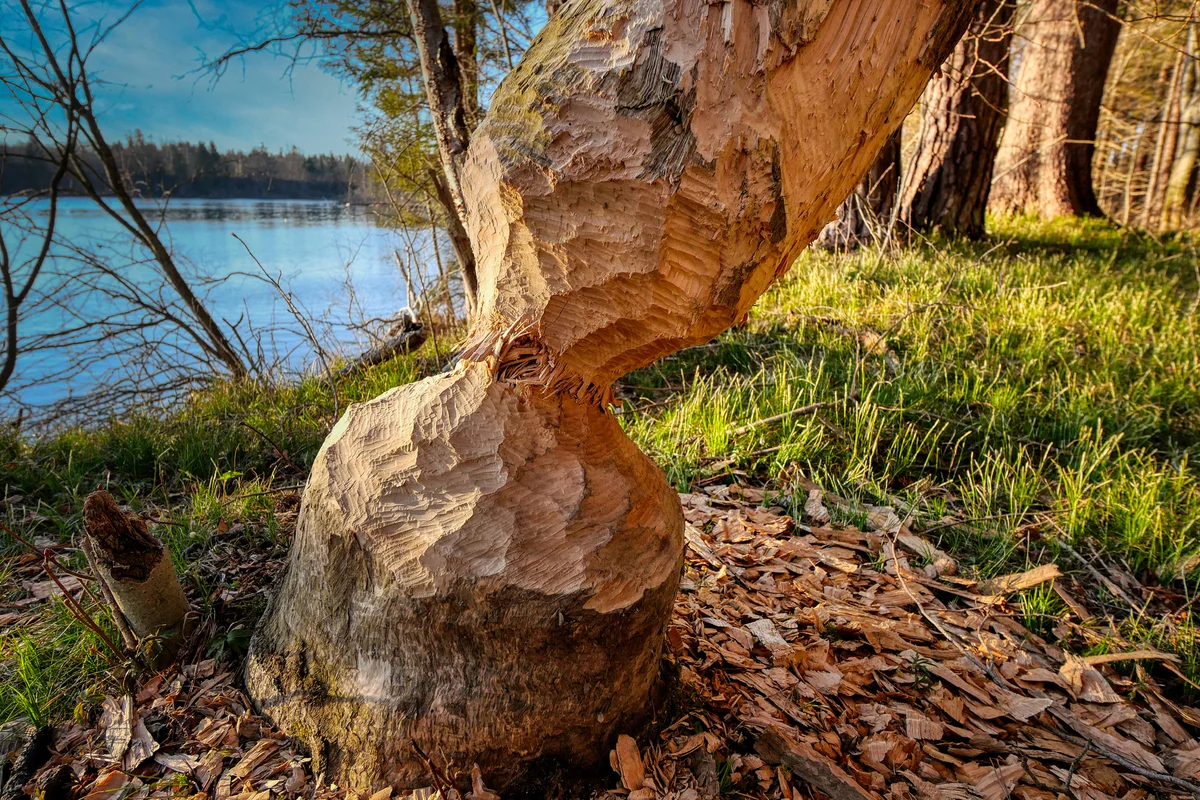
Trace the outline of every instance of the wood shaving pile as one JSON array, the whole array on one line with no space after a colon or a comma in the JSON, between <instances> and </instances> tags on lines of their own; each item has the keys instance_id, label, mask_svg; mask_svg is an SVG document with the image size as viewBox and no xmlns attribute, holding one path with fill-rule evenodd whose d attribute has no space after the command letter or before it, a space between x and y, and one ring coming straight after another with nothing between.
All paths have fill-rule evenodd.
<instances>
[{"instance_id":1,"label":"wood shaving pile","mask_svg":"<svg viewBox=\"0 0 1200 800\"><path fill-rule=\"evenodd\" d=\"M979 583L956 576L955 560L911 532L889 508L870 511L873 532L832 526L818 490L804 507L809 526L762 506L761 491L727 485L682 497L687 524L687 564L668 637L670 671L677 673L673 720L655 737L621 737L611 755L615 788L593 792L610 800L830 797L834 800L1060 800L1135 800L1172 795L1200 797L1200 711L1174 702L1153 674L1173 666L1167 654L1139 649L1085 659L1071 655L1023 627L1008 595L1050 581L1079 616L1088 614L1083 602L1069 594L1053 564ZM314 778L303 752L252 712L230 668L219 668L210 658L149 679L135 694L109 697L95 722L60 727L49 761L26 787L34 795L113 800L191 796L220 800L357 797ZM430 788L410 795L425 800L459 794ZM474 800L496 798L475 775ZM401 796L384 789L369 800Z\"/></svg>"},{"instance_id":2,"label":"wood shaving pile","mask_svg":"<svg viewBox=\"0 0 1200 800\"><path fill-rule=\"evenodd\" d=\"M630 800L714 798L723 793L762 798L825 796L838 800L968 800L1048 800L1200 795L1200 710L1175 704L1144 665L1172 666L1170 655L1142 649L1087 658L1074 657L1026 629L1005 596L1061 577L1051 564L980 583L957 577L954 559L910 532L890 508L869 511L875 532L832 526L819 489L812 492L804 511L812 526L795 523L778 509L761 509L762 492L730 485L682 498L687 525L687 568L668 638L683 690L693 707L641 752L641 765L627 770L632 754L613 759L625 794ZM1134 680L1111 671L1116 662L1136 663ZM1081 615L1085 607L1058 585Z\"/></svg>"}]
</instances>

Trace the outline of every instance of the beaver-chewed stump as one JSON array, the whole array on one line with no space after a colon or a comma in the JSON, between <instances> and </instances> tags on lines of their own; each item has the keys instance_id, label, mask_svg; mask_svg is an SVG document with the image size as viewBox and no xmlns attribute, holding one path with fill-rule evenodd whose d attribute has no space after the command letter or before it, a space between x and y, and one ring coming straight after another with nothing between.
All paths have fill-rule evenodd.
<instances>
[{"instance_id":1,"label":"beaver-chewed stump","mask_svg":"<svg viewBox=\"0 0 1200 800\"><path fill-rule=\"evenodd\" d=\"M659 469L634 446L613 418L591 404L493 380L491 364L484 362L393 390L372 401L352 407L330 435L312 469L286 578L255 640L247 681L253 697L284 729L309 741L320 769L344 786L418 785L429 778L418 751L443 768L468 773L477 762L492 785L503 785L527 763L542 757L565 759L577 767L595 766L608 755L604 745L645 717L682 563L682 517L678 498Z\"/></svg>"},{"instance_id":2,"label":"beaver-chewed stump","mask_svg":"<svg viewBox=\"0 0 1200 800\"><path fill-rule=\"evenodd\" d=\"M180 584L169 552L159 540L149 532L145 522L140 517L124 513L108 491L96 490L86 498L83 513L86 536L83 544L95 569L118 626L135 640L126 644L137 645L136 639L153 639L152 662L161 668L173 660L189 627L190 606Z\"/></svg>"},{"instance_id":3,"label":"beaver-chewed stump","mask_svg":"<svg viewBox=\"0 0 1200 800\"><path fill-rule=\"evenodd\" d=\"M391 391L345 413L319 454L305 495L286 577L251 645L247 683L254 702L288 733L311 741L319 776L352 791L428 786L437 772L465 786L476 762L488 786L501 789L539 759L556 758L578 767L602 764L617 732L630 732L652 709L652 694L681 562L681 512L671 487L607 412L614 380L676 350L706 341L745 317L757 297L799 257L901 123L933 71L952 49L973 12L970 0L571 0L555 13L499 88L460 165L467 230L478 269L478 308L455 371Z\"/></svg>"}]
</instances>

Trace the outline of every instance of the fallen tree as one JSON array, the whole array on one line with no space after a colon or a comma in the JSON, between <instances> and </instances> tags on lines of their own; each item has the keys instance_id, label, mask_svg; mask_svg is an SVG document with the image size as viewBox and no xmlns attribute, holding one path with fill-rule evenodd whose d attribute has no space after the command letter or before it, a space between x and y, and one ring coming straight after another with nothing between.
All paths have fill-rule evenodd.
<instances>
[{"instance_id":1,"label":"fallen tree","mask_svg":"<svg viewBox=\"0 0 1200 800\"><path fill-rule=\"evenodd\" d=\"M663 634L683 561L682 515L674 489L605 411L614 379L677 349L707 340L736 322L817 234L872 162L963 31L974 3L945 0L804 0L714 5L698 0L576 0L559 9L493 98L491 110L473 137L462 171L468 228L478 267L479 303L472 334L456 368L351 408L332 431L313 466L286 575L252 643L246 679L254 701L287 731L310 741L316 772L350 790L427 785L433 770L465 786L476 762L489 785L503 787L540 759L561 759L580 769L604 763L612 741L648 716L658 676Z\"/></svg>"}]
</instances>

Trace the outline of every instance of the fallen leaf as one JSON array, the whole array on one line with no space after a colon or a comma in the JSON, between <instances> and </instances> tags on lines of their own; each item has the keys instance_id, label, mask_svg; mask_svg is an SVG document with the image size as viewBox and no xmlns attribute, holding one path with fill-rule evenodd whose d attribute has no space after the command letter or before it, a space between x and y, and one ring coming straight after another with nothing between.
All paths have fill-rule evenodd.
<instances>
[{"instance_id":1,"label":"fallen leaf","mask_svg":"<svg viewBox=\"0 0 1200 800\"><path fill-rule=\"evenodd\" d=\"M130 782L130 776L113 767L102 772L93 783L89 785L83 800L120 800L128 794L127 786Z\"/></svg>"},{"instance_id":2,"label":"fallen leaf","mask_svg":"<svg viewBox=\"0 0 1200 800\"><path fill-rule=\"evenodd\" d=\"M185 774L191 774L200 766L202 759L198 756L178 753L174 754L167 754L159 752L154 754L154 762L174 772Z\"/></svg>"},{"instance_id":3,"label":"fallen leaf","mask_svg":"<svg viewBox=\"0 0 1200 800\"><path fill-rule=\"evenodd\" d=\"M120 699L109 697L104 700L100 725L104 732L104 738L109 754L114 761L121 762L134 737L133 724L133 698L129 695L124 695Z\"/></svg>"},{"instance_id":4,"label":"fallen leaf","mask_svg":"<svg viewBox=\"0 0 1200 800\"><path fill-rule=\"evenodd\" d=\"M1108 682L1101 673L1082 659L1069 654L1058 672L1065 686L1079 700L1098 703L1119 703L1122 699L1113 690Z\"/></svg>"},{"instance_id":5,"label":"fallen leaf","mask_svg":"<svg viewBox=\"0 0 1200 800\"><path fill-rule=\"evenodd\" d=\"M233 776L244 779L258 766L279 748L279 743L273 740L264 739L257 742L230 771Z\"/></svg>"},{"instance_id":6,"label":"fallen leaf","mask_svg":"<svg viewBox=\"0 0 1200 800\"><path fill-rule=\"evenodd\" d=\"M153 739L145 726L140 714L138 714L133 726L132 735L128 748L125 752L123 761L126 771L132 771L154 755L159 748L158 742Z\"/></svg>"}]
</instances>

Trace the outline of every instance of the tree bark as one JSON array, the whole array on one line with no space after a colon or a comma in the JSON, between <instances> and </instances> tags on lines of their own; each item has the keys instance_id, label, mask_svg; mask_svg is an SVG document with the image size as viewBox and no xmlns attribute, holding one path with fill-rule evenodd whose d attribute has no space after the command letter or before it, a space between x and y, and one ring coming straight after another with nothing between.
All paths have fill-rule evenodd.
<instances>
[{"instance_id":1,"label":"tree bark","mask_svg":"<svg viewBox=\"0 0 1200 800\"><path fill-rule=\"evenodd\" d=\"M479 6L476 0L454 0L454 49L461 79L464 117L468 131L473 129L479 122L478 75L477 31L480 24Z\"/></svg>"},{"instance_id":2,"label":"tree bark","mask_svg":"<svg viewBox=\"0 0 1200 800\"><path fill-rule=\"evenodd\" d=\"M1161 229L1171 229L1183 226L1186 222L1190 194L1192 189L1197 162L1200 158L1200 66L1197 61L1199 23L1192 23L1188 29L1187 49L1181 64L1179 124L1174 156L1167 181L1160 224Z\"/></svg>"},{"instance_id":3,"label":"tree bark","mask_svg":"<svg viewBox=\"0 0 1200 800\"><path fill-rule=\"evenodd\" d=\"M310 740L319 770L345 790L428 785L430 761L466 789L475 762L488 785L504 789L535 763L555 758L578 770L602 766L614 738L648 716L683 554L682 517L676 492L605 410L614 378L680 348L706 340L743 318L759 295L792 264L861 177L962 33L973 4L941 0L736 0L716 7L703 0L575 0L558 10L496 93L463 166L467 227L478 259L480 308L468 344L454 370L396 389L346 412L313 464L286 576L252 643L246 682L254 701L287 732Z\"/></svg>"},{"instance_id":4,"label":"tree bark","mask_svg":"<svg viewBox=\"0 0 1200 800\"><path fill-rule=\"evenodd\" d=\"M1064 216L1102 215L1092 183L1092 166L1099 115L1108 70L1120 30L1116 0L1034 0L1021 32L1027 43L1021 55L1012 102L997 161L989 208L999 214L1034 214L1046 219Z\"/></svg>"},{"instance_id":5,"label":"tree bark","mask_svg":"<svg viewBox=\"0 0 1200 800\"><path fill-rule=\"evenodd\" d=\"M1173 164L1180 121L1180 97L1186 54L1181 52L1176 57L1170 76L1162 109L1154 156L1151 167L1146 195L1143 205L1141 223L1144 228L1159 227L1165 198L1165 192Z\"/></svg>"},{"instance_id":6,"label":"tree bark","mask_svg":"<svg viewBox=\"0 0 1200 800\"><path fill-rule=\"evenodd\" d=\"M897 130L887 141L866 175L838 208L836 219L825 226L818 237L817 246L836 252L847 252L884 240L894 221L900 183L901 159L901 131Z\"/></svg>"},{"instance_id":7,"label":"tree bark","mask_svg":"<svg viewBox=\"0 0 1200 800\"><path fill-rule=\"evenodd\" d=\"M948 235L979 239L985 234L985 216L999 142L1007 107L1008 87L1007 78L1015 0L985 0L977 8L970 29L925 91L917 148L904 183L899 216L905 228L918 231L938 230Z\"/></svg>"}]
</instances>

